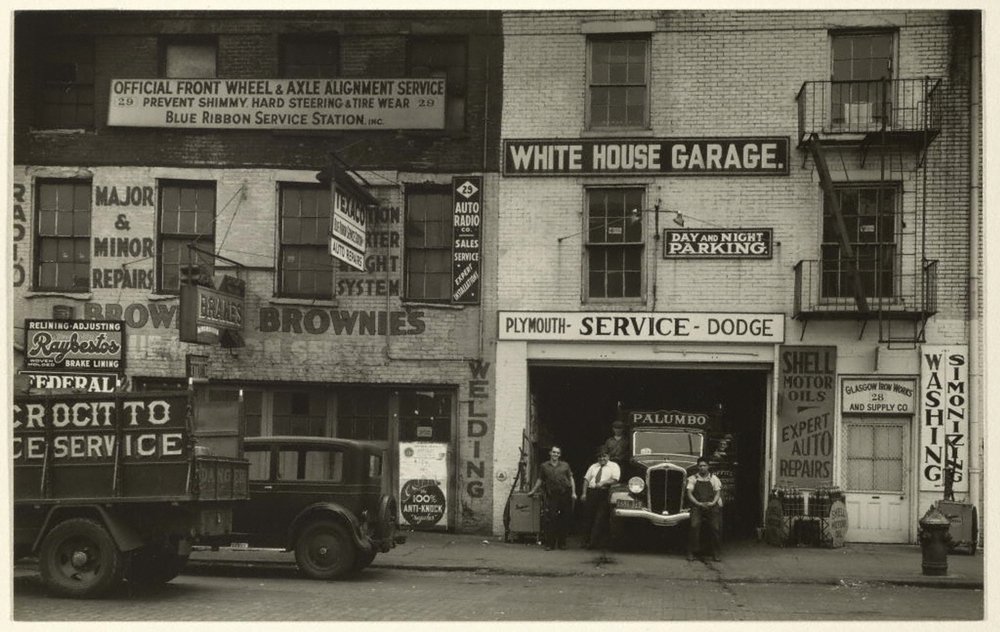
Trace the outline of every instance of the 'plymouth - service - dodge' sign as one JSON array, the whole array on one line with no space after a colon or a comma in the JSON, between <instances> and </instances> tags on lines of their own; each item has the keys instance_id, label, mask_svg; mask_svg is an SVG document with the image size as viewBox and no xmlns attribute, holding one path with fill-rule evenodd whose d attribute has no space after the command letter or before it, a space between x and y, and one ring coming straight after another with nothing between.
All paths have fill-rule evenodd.
<instances>
[{"instance_id":1,"label":"'plymouth - service - dodge' sign","mask_svg":"<svg viewBox=\"0 0 1000 632\"><path fill-rule=\"evenodd\" d=\"M789 175L789 141L787 137L742 137L738 138L665 138L578 140L568 139L504 139L504 176L619 174L704 175Z\"/></svg>"}]
</instances>

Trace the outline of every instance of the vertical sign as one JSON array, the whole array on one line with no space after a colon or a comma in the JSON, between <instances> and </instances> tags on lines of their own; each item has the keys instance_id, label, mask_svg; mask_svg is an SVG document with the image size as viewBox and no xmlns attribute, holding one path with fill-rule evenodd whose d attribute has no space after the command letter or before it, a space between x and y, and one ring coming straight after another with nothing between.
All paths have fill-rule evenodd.
<instances>
[{"instance_id":1,"label":"vertical sign","mask_svg":"<svg viewBox=\"0 0 1000 632\"><path fill-rule=\"evenodd\" d=\"M944 467L950 466L954 469L953 492L968 492L967 462L969 457L968 434L969 423L968 414L968 350L966 346L924 345L921 351L921 399L920 472L919 490L924 491L944 490Z\"/></svg>"},{"instance_id":2,"label":"vertical sign","mask_svg":"<svg viewBox=\"0 0 1000 632\"><path fill-rule=\"evenodd\" d=\"M782 346L779 353L779 388L776 457L778 467L776 485L804 488L811 488L832 485L834 441L834 407L837 347Z\"/></svg>"},{"instance_id":3,"label":"vertical sign","mask_svg":"<svg viewBox=\"0 0 1000 632\"><path fill-rule=\"evenodd\" d=\"M399 494L400 512L403 522L415 528L430 529L447 529L447 484L450 479L448 463L448 444L425 442L400 442L399 477L400 485Z\"/></svg>"},{"instance_id":4,"label":"vertical sign","mask_svg":"<svg viewBox=\"0 0 1000 632\"><path fill-rule=\"evenodd\" d=\"M453 190L454 206L452 302L462 304L478 304L480 300L481 266L482 178L478 176L453 177Z\"/></svg>"},{"instance_id":5,"label":"vertical sign","mask_svg":"<svg viewBox=\"0 0 1000 632\"><path fill-rule=\"evenodd\" d=\"M358 271L365 271L366 235L366 223L368 207L377 204L375 200L343 170L334 165L331 170L331 198L332 208L330 242L330 254Z\"/></svg>"}]
</instances>

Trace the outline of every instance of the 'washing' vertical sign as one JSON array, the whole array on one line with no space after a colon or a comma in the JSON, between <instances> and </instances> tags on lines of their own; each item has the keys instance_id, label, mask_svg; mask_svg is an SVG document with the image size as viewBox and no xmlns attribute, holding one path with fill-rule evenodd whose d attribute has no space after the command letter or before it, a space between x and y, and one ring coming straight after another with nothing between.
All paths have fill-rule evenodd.
<instances>
[{"instance_id":1,"label":"'washing' vertical sign","mask_svg":"<svg viewBox=\"0 0 1000 632\"><path fill-rule=\"evenodd\" d=\"M969 426L968 411L968 350L966 346L924 345L921 351L921 390L920 491L942 490L944 486L944 471L947 466L954 468L953 492L968 492L968 460L969 456L968 435Z\"/></svg>"}]
</instances>

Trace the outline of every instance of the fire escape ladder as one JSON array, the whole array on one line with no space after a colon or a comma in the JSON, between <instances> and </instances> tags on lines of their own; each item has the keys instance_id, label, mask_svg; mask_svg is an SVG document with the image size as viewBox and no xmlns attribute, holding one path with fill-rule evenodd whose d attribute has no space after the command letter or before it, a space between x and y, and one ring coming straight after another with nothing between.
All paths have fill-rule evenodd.
<instances>
[{"instance_id":1,"label":"fire escape ladder","mask_svg":"<svg viewBox=\"0 0 1000 632\"><path fill-rule=\"evenodd\" d=\"M854 295L858 311L862 315L867 315L870 311L850 236L843 216L830 172L821 143L817 134L812 133L807 144L814 161L823 191L835 222L835 226L844 260L848 262L850 276L852 280Z\"/></svg>"}]
</instances>

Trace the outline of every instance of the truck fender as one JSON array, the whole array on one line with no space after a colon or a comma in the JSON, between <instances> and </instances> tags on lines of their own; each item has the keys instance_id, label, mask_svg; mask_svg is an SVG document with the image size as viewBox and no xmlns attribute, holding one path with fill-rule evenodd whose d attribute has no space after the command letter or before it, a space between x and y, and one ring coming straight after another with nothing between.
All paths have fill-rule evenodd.
<instances>
[{"instance_id":1,"label":"truck fender","mask_svg":"<svg viewBox=\"0 0 1000 632\"><path fill-rule=\"evenodd\" d=\"M48 512L32 546L32 551L37 551L48 531L63 520L78 517L97 518L108 531L120 551L126 552L140 548L144 545L144 540L127 522L109 512L103 507L99 505L65 505L54 507Z\"/></svg>"},{"instance_id":2,"label":"truck fender","mask_svg":"<svg viewBox=\"0 0 1000 632\"><path fill-rule=\"evenodd\" d=\"M310 521L317 518L331 518L338 521L347 526L355 544L362 552L370 552L372 545L370 539L362 534L361 524L351 511L336 503L330 502L320 502L309 506L299 512L293 521L289 530L286 548L290 550L294 549L297 535L303 526Z\"/></svg>"}]
</instances>

